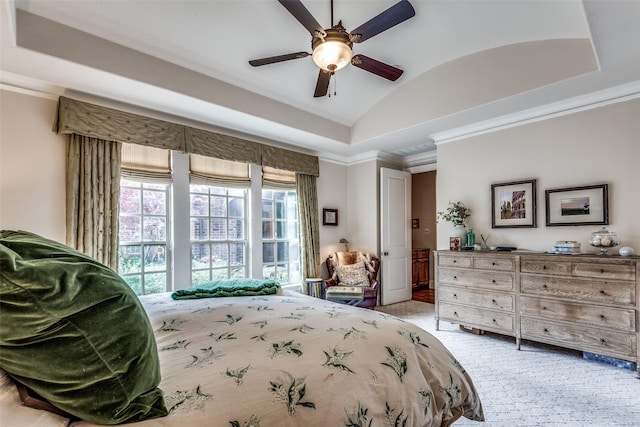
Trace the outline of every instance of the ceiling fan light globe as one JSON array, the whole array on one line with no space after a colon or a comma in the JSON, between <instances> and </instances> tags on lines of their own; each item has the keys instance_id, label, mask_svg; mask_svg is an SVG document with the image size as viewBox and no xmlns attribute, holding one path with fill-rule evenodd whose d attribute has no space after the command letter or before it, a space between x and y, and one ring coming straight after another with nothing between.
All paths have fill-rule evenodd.
<instances>
[{"instance_id":1,"label":"ceiling fan light globe","mask_svg":"<svg viewBox=\"0 0 640 427\"><path fill-rule=\"evenodd\" d=\"M331 41L329 40L319 44L314 48L312 56L314 63L320 68L326 71L333 72L341 69L350 63L353 54L350 46L341 41Z\"/></svg>"}]
</instances>

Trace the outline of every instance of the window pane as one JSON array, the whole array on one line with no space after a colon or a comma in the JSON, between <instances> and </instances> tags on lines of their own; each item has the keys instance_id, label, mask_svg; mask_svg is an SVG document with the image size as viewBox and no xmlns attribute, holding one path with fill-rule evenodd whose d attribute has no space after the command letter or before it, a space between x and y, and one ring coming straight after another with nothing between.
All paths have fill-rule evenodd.
<instances>
[{"instance_id":1,"label":"window pane","mask_svg":"<svg viewBox=\"0 0 640 427\"><path fill-rule=\"evenodd\" d=\"M232 198L229 201L229 209L228 216L236 218L244 218L244 199Z\"/></svg>"},{"instance_id":2,"label":"window pane","mask_svg":"<svg viewBox=\"0 0 640 427\"><path fill-rule=\"evenodd\" d=\"M119 199L120 213L123 214L139 214L141 209L141 192L139 189L127 188L125 187L120 189L120 201Z\"/></svg>"},{"instance_id":3,"label":"window pane","mask_svg":"<svg viewBox=\"0 0 640 427\"><path fill-rule=\"evenodd\" d=\"M228 231L229 235L229 239L235 239L240 240L244 239L244 221L240 219L237 220L231 219L228 222L229 229Z\"/></svg>"},{"instance_id":4,"label":"window pane","mask_svg":"<svg viewBox=\"0 0 640 427\"><path fill-rule=\"evenodd\" d=\"M227 215L227 201L226 197L217 197L213 196L215 197L211 197L211 216L224 217Z\"/></svg>"},{"instance_id":5,"label":"window pane","mask_svg":"<svg viewBox=\"0 0 640 427\"><path fill-rule=\"evenodd\" d=\"M139 216L120 215L119 222L119 239L121 243L133 242L137 242L141 241L141 231L142 233L141 217Z\"/></svg>"},{"instance_id":6,"label":"window pane","mask_svg":"<svg viewBox=\"0 0 640 427\"><path fill-rule=\"evenodd\" d=\"M243 266L245 263L245 244L229 244L229 264L233 266L237 266L238 265Z\"/></svg>"},{"instance_id":7,"label":"window pane","mask_svg":"<svg viewBox=\"0 0 640 427\"><path fill-rule=\"evenodd\" d=\"M263 263L271 263L275 261L275 243L263 243Z\"/></svg>"},{"instance_id":8,"label":"window pane","mask_svg":"<svg viewBox=\"0 0 640 427\"><path fill-rule=\"evenodd\" d=\"M228 246L225 242L224 244L212 244L212 255L213 259L215 259L214 263L216 267L228 266L228 261L229 257L228 252Z\"/></svg>"},{"instance_id":9,"label":"window pane","mask_svg":"<svg viewBox=\"0 0 640 427\"><path fill-rule=\"evenodd\" d=\"M275 266L270 264L266 264L264 265L263 266L263 279L269 279L276 280Z\"/></svg>"},{"instance_id":10,"label":"window pane","mask_svg":"<svg viewBox=\"0 0 640 427\"><path fill-rule=\"evenodd\" d=\"M210 268L211 259L209 249L209 244L201 244L197 243L191 245L192 267L194 269Z\"/></svg>"},{"instance_id":11,"label":"window pane","mask_svg":"<svg viewBox=\"0 0 640 427\"><path fill-rule=\"evenodd\" d=\"M276 239L283 239L287 238L286 231L286 226L287 224L283 221L277 221L276 224Z\"/></svg>"},{"instance_id":12,"label":"window pane","mask_svg":"<svg viewBox=\"0 0 640 427\"><path fill-rule=\"evenodd\" d=\"M284 262L288 261L288 242L278 242L277 245L277 261L280 262Z\"/></svg>"},{"instance_id":13,"label":"window pane","mask_svg":"<svg viewBox=\"0 0 640 427\"><path fill-rule=\"evenodd\" d=\"M148 215L164 215L166 212L166 193L157 191L143 191L143 212Z\"/></svg>"},{"instance_id":14,"label":"window pane","mask_svg":"<svg viewBox=\"0 0 640 427\"><path fill-rule=\"evenodd\" d=\"M275 218L281 220L281 219L285 219L285 204L281 202L276 202L275 207Z\"/></svg>"},{"instance_id":15,"label":"window pane","mask_svg":"<svg viewBox=\"0 0 640 427\"><path fill-rule=\"evenodd\" d=\"M193 271L192 274L192 285L198 285L202 283L210 281L210 270L206 269L208 270Z\"/></svg>"},{"instance_id":16,"label":"window pane","mask_svg":"<svg viewBox=\"0 0 640 427\"><path fill-rule=\"evenodd\" d=\"M192 241L207 240L209 239L209 231L208 233L209 226L209 221L205 218L191 218L190 223L191 223L190 228L190 238Z\"/></svg>"},{"instance_id":17,"label":"window pane","mask_svg":"<svg viewBox=\"0 0 640 427\"><path fill-rule=\"evenodd\" d=\"M267 200L263 200L262 205L262 218L265 219L271 219L274 217L273 214L273 202Z\"/></svg>"},{"instance_id":18,"label":"window pane","mask_svg":"<svg viewBox=\"0 0 640 427\"><path fill-rule=\"evenodd\" d=\"M208 186L204 185L202 185L190 184L190 192L193 193L203 193L207 194L208 192Z\"/></svg>"},{"instance_id":19,"label":"window pane","mask_svg":"<svg viewBox=\"0 0 640 427\"><path fill-rule=\"evenodd\" d=\"M152 274L146 274L144 277L144 294L151 294L165 292L167 287L166 281L167 273L156 273Z\"/></svg>"},{"instance_id":20,"label":"window pane","mask_svg":"<svg viewBox=\"0 0 640 427\"><path fill-rule=\"evenodd\" d=\"M142 263L141 250L140 246L125 246L121 245L119 252L119 272L122 274L137 273L142 271Z\"/></svg>"},{"instance_id":21,"label":"window pane","mask_svg":"<svg viewBox=\"0 0 640 427\"><path fill-rule=\"evenodd\" d=\"M141 275L133 275L131 276L127 276L123 277L124 281L129 285L136 295L142 295Z\"/></svg>"},{"instance_id":22,"label":"window pane","mask_svg":"<svg viewBox=\"0 0 640 427\"><path fill-rule=\"evenodd\" d=\"M166 219L163 217L144 217L143 219L144 241L161 241L166 239Z\"/></svg>"},{"instance_id":23,"label":"window pane","mask_svg":"<svg viewBox=\"0 0 640 427\"><path fill-rule=\"evenodd\" d=\"M144 249L145 253L145 271L151 271L166 270L166 264L165 260L166 246L164 245L145 245Z\"/></svg>"},{"instance_id":24,"label":"window pane","mask_svg":"<svg viewBox=\"0 0 640 427\"><path fill-rule=\"evenodd\" d=\"M262 220L262 238L265 239L273 239L273 223L274 222Z\"/></svg>"},{"instance_id":25,"label":"window pane","mask_svg":"<svg viewBox=\"0 0 640 427\"><path fill-rule=\"evenodd\" d=\"M211 229L210 235L212 240L227 240L227 219L211 219L210 223L211 225L210 231Z\"/></svg>"},{"instance_id":26,"label":"window pane","mask_svg":"<svg viewBox=\"0 0 640 427\"><path fill-rule=\"evenodd\" d=\"M191 194L190 199L190 216L208 216L208 196L200 194Z\"/></svg>"},{"instance_id":27,"label":"window pane","mask_svg":"<svg viewBox=\"0 0 640 427\"><path fill-rule=\"evenodd\" d=\"M212 273L212 280L223 280L228 278L228 271L225 267L225 269L213 269L211 273Z\"/></svg>"}]
</instances>

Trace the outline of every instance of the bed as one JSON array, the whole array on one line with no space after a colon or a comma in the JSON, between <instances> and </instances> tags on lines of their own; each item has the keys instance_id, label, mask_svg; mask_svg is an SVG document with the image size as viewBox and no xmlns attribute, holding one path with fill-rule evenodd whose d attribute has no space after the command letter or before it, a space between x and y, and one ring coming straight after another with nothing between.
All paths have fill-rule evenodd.
<instances>
[{"instance_id":1,"label":"bed","mask_svg":"<svg viewBox=\"0 0 640 427\"><path fill-rule=\"evenodd\" d=\"M162 393L167 413L127 424L131 426L243 426L428 426L449 425L461 416L480 421L484 419L480 399L468 374L451 353L435 338L417 326L381 312L326 301L281 288L276 294L267 295L175 300L167 293L139 297L138 302L148 317L158 355L160 378L157 387ZM89 427L97 424L50 414L52 419L45 422L41 419L32 425L69 425L75 427ZM6 421L8 405L17 404L14 392L9 403L0 396L0 421ZM20 411L30 411L42 418L42 411L21 407ZM109 329L102 326L102 333L106 338ZM73 365L74 373L83 367ZM4 383L12 381L5 374ZM127 347L137 345L134 339Z\"/></svg>"}]
</instances>

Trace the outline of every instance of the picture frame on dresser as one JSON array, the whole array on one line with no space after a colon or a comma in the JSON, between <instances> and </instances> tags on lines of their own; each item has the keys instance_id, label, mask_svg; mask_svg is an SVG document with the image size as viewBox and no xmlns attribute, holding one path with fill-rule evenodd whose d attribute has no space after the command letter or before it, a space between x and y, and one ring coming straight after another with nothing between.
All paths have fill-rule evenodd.
<instances>
[{"instance_id":1,"label":"picture frame on dresser","mask_svg":"<svg viewBox=\"0 0 640 427\"><path fill-rule=\"evenodd\" d=\"M492 228L536 228L537 209L536 198L536 179L530 179L516 181L491 184Z\"/></svg>"},{"instance_id":2,"label":"picture frame on dresser","mask_svg":"<svg viewBox=\"0 0 640 427\"><path fill-rule=\"evenodd\" d=\"M552 189L545 190L545 200L546 226L602 225L609 225L608 198L608 184L593 185Z\"/></svg>"}]
</instances>

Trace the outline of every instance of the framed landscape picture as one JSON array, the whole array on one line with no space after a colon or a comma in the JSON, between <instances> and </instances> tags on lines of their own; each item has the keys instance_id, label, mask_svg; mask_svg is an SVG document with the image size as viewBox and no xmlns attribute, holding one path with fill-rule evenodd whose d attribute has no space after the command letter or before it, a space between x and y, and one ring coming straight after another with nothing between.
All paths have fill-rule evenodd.
<instances>
[{"instance_id":1,"label":"framed landscape picture","mask_svg":"<svg viewBox=\"0 0 640 427\"><path fill-rule=\"evenodd\" d=\"M492 228L507 228L530 227L536 227L536 179L526 180L494 184L491 187L492 211Z\"/></svg>"},{"instance_id":2,"label":"framed landscape picture","mask_svg":"<svg viewBox=\"0 0 640 427\"><path fill-rule=\"evenodd\" d=\"M608 184L600 184L586 186L554 189L546 190L545 195L546 225L551 226L574 225L609 225L608 210Z\"/></svg>"},{"instance_id":3,"label":"framed landscape picture","mask_svg":"<svg viewBox=\"0 0 640 427\"><path fill-rule=\"evenodd\" d=\"M338 210L336 209L330 209L324 208L323 211L323 225L336 226L338 225Z\"/></svg>"}]
</instances>

